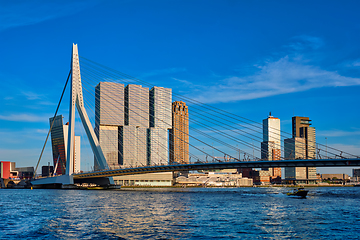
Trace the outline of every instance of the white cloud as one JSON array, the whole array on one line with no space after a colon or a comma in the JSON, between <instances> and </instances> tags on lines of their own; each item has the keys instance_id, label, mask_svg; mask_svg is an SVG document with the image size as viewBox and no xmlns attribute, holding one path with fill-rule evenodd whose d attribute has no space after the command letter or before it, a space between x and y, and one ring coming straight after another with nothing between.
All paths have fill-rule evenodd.
<instances>
[{"instance_id":1,"label":"white cloud","mask_svg":"<svg viewBox=\"0 0 360 240\"><path fill-rule=\"evenodd\" d=\"M354 145L350 145L342 144L338 143L340 144L330 144L329 146L335 149L341 150L342 151L346 153L352 154L357 156L360 157L360 150L359 146ZM343 156L347 157L346 154L343 154ZM329 151L330 153L330 148Z\"/></svg>"},{"instance_id":2,"label":"white cloud","mask_svg":"<svg viewBox=\"0 0 360 240\"><path fill-rule=\"evenodd\" d=\"M50 115L41 115L29 114L26 113L22 114L16 114L4 115L0 115L0 119L2 120L20 122L48 122L49 118Z\"/></svg>"},{"instance_id":3,"label":"white cloud","mask_svg":"<svg viewBox=\"0 0 360 240\"><path fill-rule=\"evenodd\" d=\"M154 70L150 72L146 73L141 76L141 78L148 77L156 76L161 75L171 74L173 73L182 72L186 71L186 68L166 68L168 69L164 69Z\"/></svg>"},{"instance_id":4,"label":"white cloud","mask_svg":"<svg viewBox=\"0 0 360 240\"><path fill-rule=\"evenodd\" d=\"M30 25L45 21L67 15L73 14L87 7L92 6L98 2L96 1L71 1L67 2L61 1L0 1L0 31L11 28Z\"/></svg>"},{"instance_id":5,"label":"white cloud","mask_svg":"<svg viewBox=\"0 0 360 240\"><path fill-rule=\"evenodd\" d=\"M39 94L32 92L26 91L28 92L24 91L23 90L22 95L24 95L25 96L27 100L36 100L44 98L44 95L43 94Z\"/></svg>"},{"instance_id":6,"label":"white cloud","mask_svg":"<svg viewBox=\"0 0 360 240\"><path fill-rule=\"evenodd\" d=\"M308 49L309 49L313 50L318 49L324 45L324 43L322 39L314 36L302 35L301 36L297 36L292 38L293 41L288 45L286 46L298 51L302 51Z\"/></svg>"},{"instance_id":7,"label":"white cloud","mask_svg":"<svg viewBox=\"0 0 360 240\"><path fill-rule=\"evenodd\" d=\"M37 140L44 141L46 136L48 132L48 129L42 129L26 128L24 129L15 130L5 129L0 129L0 135L2 136L6 136L6 140L5 138L0 139L0 143L4 144L17 143L29 141L29 140L33 142L30 143L35 143L32 141Z\"/></svg>"},{"instance_id":8,"label":"white cloud","mask_svg":"<svg viewBox=\"0 0 360 240\"><path fill-rule=\"evenodd\" d=\"M360 60L356 60L358 61L354 61L352 65L355 67L359 67L360 65Z\"/></svg>"},{"instance_id":9,"label":"white cloud","mask_svg":"<svg viewBox=\"0 0 360 240\"><path fill-rule=\"evenodd\" d=\"M174 78L172 78L173 80L181 83L184 85L188 86L192 86L193 84L193 83L187 80L180 79Z\"/></svg>"},{"instance_id":10,"label":"white cloud","mask_svg":"<svg viewBox=\"0 0 360 240\"><path fill-rule=\"evenodd\" d=\"M38 133L47 134L49 130L50 129L36 129L37 134Z\"/></svg>"},{"instance_id":11,"label":"white cloud","mask_svg":"<svg viewBox=\"0 0 360 240\"><path fill-rule=\"evenodd\" d=\"M200 90L201 94L197 98L198 101L206 103L227 102L260 98L289 93L304 91L315 88L360 85L360 78L355 78L342 76L336 72L332 71L323 70L316 66L308 65L299 59L292 59L288 55L276 61L270 62L258 67L260 69L253 75L242 77L233 76L220 81L220 83L212 86L207 86Z\"/></svg>"},{"instance_id":12,"label":"white cloud","mask_svg":"<svg viewBox=\"0 0 360 240\"><path fill-rule=\"evenodd\" d=\"M337 130L329 130L327 131L319 131L317 132L317 136L330 137L337 137L352 136L356 136L360 135L360 131L358 130L351 131Z\"/></svg>"},{"instance_id":13,"label":"white cloud","mask_svg":"<svg viewBox=\"0 0 360 240\"><path fill-rule=\"evenodd\" d=\"M1 149L0 147L0 152L1 160L16 162L16 167L29 167L33 166L35 168L40 155L40 153L41 149L30 149L32 148L26 149ZM42 165L47 165L47 162L52 162L51 149L52 148L47 148L44 153L42 159L40 163L40 170Z\"/></svg>"}]
</instances>

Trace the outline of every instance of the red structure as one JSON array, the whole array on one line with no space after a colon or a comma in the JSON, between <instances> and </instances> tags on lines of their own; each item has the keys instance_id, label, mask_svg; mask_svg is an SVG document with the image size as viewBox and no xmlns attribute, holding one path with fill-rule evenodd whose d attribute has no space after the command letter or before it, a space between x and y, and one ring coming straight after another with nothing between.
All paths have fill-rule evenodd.
<instances>
[{"instance_id":1,"label":"red structure","mask_svg":"<svg viewBox=\"0 0 360 240\"><path fill-rule=\"evenodd\" d=\"M0 178L7 179L11 178L10 177L10 171L11 167L10 165L10 161L1 161L0 164Z\"/></svg>"}]
</instances>

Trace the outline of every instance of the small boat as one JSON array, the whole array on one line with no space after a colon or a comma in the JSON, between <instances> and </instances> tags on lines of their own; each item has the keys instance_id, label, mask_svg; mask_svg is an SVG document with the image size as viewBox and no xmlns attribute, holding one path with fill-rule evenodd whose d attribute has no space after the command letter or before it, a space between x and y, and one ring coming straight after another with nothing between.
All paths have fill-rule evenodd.
<instances>
[{"instance_id":1,"label":"small boat","mask_svg":"<svg viewBox=\"0 0 360 240\"><path fill-rule=\"evenodd\" d=\"M294 189L293 191L287 193L288 196L293 196L306 197L308 192L308 190L305 190L305 189L301 187L301 188Z\"/></svg>"}]
</instances>

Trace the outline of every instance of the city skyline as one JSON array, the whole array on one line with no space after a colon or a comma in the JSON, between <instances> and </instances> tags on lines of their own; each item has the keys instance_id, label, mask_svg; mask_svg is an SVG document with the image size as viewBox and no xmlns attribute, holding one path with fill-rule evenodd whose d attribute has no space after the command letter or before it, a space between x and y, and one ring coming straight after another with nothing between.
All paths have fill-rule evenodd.
<instances>
[{"instance_id":1,"label":"city skyline","mask_svg":"<svg viewBox=\"0 0 360 240\"><path fill-rule=\"evenodd\" d=\"M168 130L172 128L171 117L171 106L172 102L171 89L156 86L150 89L136 84L128 84L125 88L124 84L109 82L100 82L95 88L95 133L99 141L108 165L110 168L115 169L122 167L129 167L165 164L168 164L168 144ZM98 169L95 158L94 163L95 169Z\"/></svg>"},{"instance_id":2,"label":"city skyline","mask_svg":"<svg viewBox=\"0 0 360 240\"><path fill-rule=\"evenodd\" d=\"M262 9L256 9L254 3L218 2L206 2L206 9L198 16L205 2L200 1L192 4L179 2L165 3L157 0L152 7L144 1L142 7L135 6L134 2L92 2L42 3L42 7L21 2L17 5L2 3L1 11L8 11L13 15L3 12L0 30L3 36L0 41L3 47L0 69L2 82L0 119L2 136L0 152L4 160L16 161L19 166L35 165L48 129L48 119L52 117L69 69L71 42L79 43L81 55L159 86L172 88L174 92L187 96L259 122L271 111L281 119L281 129L291 133L291 116L308 116L317 124L317 142L359 155L360 131L357 120L359 116L355 103L360 102L357 93L360 89L358 48L356 44L360 37L355 23L359 21L354 5L359 6L355 2L347 4L320 2L309 4L285 3L272 5L264 1ZM66 96L60 110L67 120L68 100ZM108 17L115 9L121 11L110 25ZM107 38L93 38L92 34L101 35L105 30ZM51 147L46 146L47 159L51 159ZM335 122L326 116L333 114L338 115ZM253 18L251 13L259 13L262 17ZM173 16L166 22L162 21L168 14ZM59 14L47 10L60 8ZM307 109L301 107L310 104L314 107ZM141 14L147 21L137 20ZM307 16L306 22L301 20L303 15ZM93 19L95 11L100 16ZM347 168L344 173L352 173ZM340 171L333 168L330 172ZM29 15L32 11L36 16Z\"/></svg>"}]
</instances>

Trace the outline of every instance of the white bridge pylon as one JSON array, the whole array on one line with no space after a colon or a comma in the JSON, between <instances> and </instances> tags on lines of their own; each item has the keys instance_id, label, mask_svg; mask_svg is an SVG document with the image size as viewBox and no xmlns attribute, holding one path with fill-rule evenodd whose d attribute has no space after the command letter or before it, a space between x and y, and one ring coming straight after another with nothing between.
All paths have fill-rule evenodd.
<instances>
[{"instance_id":1,"label":"white bridge pylon","mask_svg":"<svg viewBox=\"0 0 360 240\"><path fill-rule=\"evenodd\" d=\"M76 107L93 152L98 165L100 169L108 169L107 163L99 143L85 109L83 98L79 59L77 44L73 44L72 52L71 73L71 93L70 98L69 121L66 164L66 171L64 175L45 178L35 179L32 182L33 185L45 185L60 184L64 187L65 186L74 184L73 173L74 173L75 145L74 147L75 135L74 131L75 123L75 107ZM113 177L104 177L108 179L108 182L103 179L96 178L95 183L106 184L114 184Z\"/></svg>"},{"instance_id":2,"label":"white bridge pylon","mask_svg":"<svg viewBox=\"0 0 360 240\"><path fill-rule=\"evenodd\" d=\"M85 108L84 105L81 80L79 58L78 52L78 48L77 44L73 44L72 52L71 75L71 95L69 113L68 143L67 154L68 158L66 162L66 175L72 175L74 171L74 167L75 151L74 147L75 135L74 131L75 123L75 105L84 128L96 160L98 165L102 169L108 169L108 166L98 140L93 129ZM109 182L113 184L112 177Z\"/></svg>"}]
</instances>

